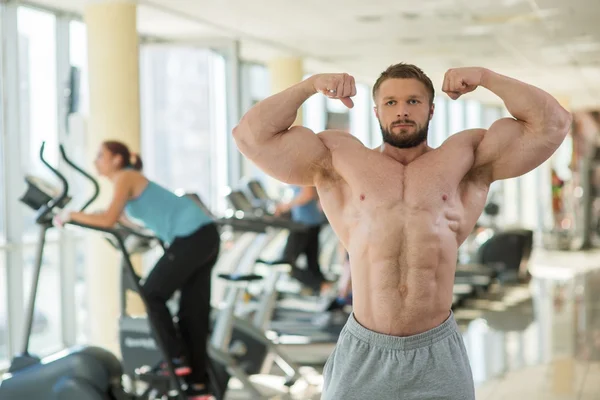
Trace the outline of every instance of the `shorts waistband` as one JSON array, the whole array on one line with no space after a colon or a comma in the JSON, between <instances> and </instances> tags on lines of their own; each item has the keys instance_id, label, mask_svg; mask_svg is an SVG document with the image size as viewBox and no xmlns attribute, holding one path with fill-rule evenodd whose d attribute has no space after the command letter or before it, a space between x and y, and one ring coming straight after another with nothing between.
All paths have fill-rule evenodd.
<instances>
[{"instance_id":1,"label":"shorts waistband","mask_svg":"<svg viewBox=\"0 0 600 400\"><path fill-rule=\"evenodd\" d=\"M450 315L443 323L436 327L422 333L414 335L402 337L388 335L375 332L368 329L361 325L356 319L353 312L351 313L346 324L345 329L357 338L374 346L394 350L413 350L418 348L427 347L438 341L458 332L458 326L455 320L453 312L450 310Z\"/></svg>"}]
</instances>

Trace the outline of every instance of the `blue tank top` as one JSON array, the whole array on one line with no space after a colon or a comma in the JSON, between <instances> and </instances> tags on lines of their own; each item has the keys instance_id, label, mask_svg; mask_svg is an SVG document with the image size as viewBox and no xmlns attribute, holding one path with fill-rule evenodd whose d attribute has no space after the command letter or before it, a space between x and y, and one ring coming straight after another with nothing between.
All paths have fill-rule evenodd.
<instances>
[{"instance_id":1,"label":"blue tank top","mask_svg":"<svg viewBox=\"0 0 600 400\"><path fill-rule=\"evenodd\" d=\"M314 199L309 202L301 206L296 206L291 209L292 220L296 222L302 223L310 226L314 226L319 225L325 222L325 217L323 213L319 210L317 201L318 200ZM295 197L302 191L302 187L298 186L294 186L292 187Z\"/></svg>"},{"instance_id":2,"label":"blue tank top","mask_svg":"<svg viewBox=\"0 0 600 400\"><path fill-rule=\"evenodd\" d=\"M144 226L154 232L156 236L168 244L172 244L176 238L188 236L198 230L203 226L213 222L211 217L204 212L193 200L187 197L180 197L150 180L148 184L141 195L136 198L128 201L125 207L127 215L142 222Z\"/></svg>"}]
</instances>

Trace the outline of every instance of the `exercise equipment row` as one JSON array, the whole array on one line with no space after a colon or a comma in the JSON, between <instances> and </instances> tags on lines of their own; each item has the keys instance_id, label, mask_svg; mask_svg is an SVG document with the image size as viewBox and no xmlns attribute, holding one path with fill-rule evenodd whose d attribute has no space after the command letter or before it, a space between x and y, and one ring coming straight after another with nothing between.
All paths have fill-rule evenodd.
<instances>
[{"instance_id":1,"label":"exercise equipment row","mask_svg":"<svg viewBox=\"0 0 600 400\"><path fill-rule=\"evenodd\" d=\"M80 346L66 350L58 356L43 360L29 353L29 340L41 267L41 261L47 232L53 225L53 217L71 201L68 182L64 176L45 160L43 144L40 150L40 158L61 183L62 188L58 189L38 177L26 176L27 191L21 199L24 204L37 211L36 221L40 228L37 258L28 305L23 350L13 361L0 386L0 398L59 398L64 400L137 399L156 399L161 398L184 399L185 384L176 377L172 363L158 337L149 334L157 352L157 358L167 363L170 374L166 376L148 374L150 364L140 360L129 385L123 384L124 367L130 364L130 354L124 353L124 365L111 353L102 348L90 346ZM245 320L234 316L235 305L245 284L261 278L253 274L220 275L234 287L228 296L229 304L215 312L209 348L210 360L209 371L211 388L218 399L223 399L230 377L236 377L253 398L267 398L250 380L249 376L274 360L287 374L286 384L288 388L301 377L296 366L287 359L270 340L265 337L264 332ZM123 271L147 307L145 299L131 261L131 254L126 243L127 238L135 237L138 242L155 240L150 236L124 226L108 229L72 223L71 226L99 232L108 237L121 253ZM86 209L98 196L99 186L92 176L76 165L67 157L61 145L60 153L64 162L85 177L94 186L94 194L81 209ZM230 218L220 220L218 224L232 226L245 231L264 231L265 227L255 223ZM148 333L152 330L152 321L146 320ZM243 246L238 252L244 254Z\"/></svg>"}]
</instances>

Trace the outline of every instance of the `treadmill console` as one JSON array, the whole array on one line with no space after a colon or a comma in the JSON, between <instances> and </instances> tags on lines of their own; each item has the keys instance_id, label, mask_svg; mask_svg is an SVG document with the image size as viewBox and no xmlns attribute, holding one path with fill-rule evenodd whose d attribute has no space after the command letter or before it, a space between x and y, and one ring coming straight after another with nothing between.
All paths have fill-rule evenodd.
<instances>
[{"instance_id":1,"label":"treadmill console","mask_svg":"<svg viewBox=\"0 0 600 400\"><path fill-rule=\"evenodd\" d=\"M60 189L40 177L29 175L24 178L27 184L27 188L25 193L19 200L37 212L41 208L49 203L61 194L61 189ZM67 195L60 203L56 205L56 208L62 209L71 201L72 197Z\"/></svg>"}]
</instances>

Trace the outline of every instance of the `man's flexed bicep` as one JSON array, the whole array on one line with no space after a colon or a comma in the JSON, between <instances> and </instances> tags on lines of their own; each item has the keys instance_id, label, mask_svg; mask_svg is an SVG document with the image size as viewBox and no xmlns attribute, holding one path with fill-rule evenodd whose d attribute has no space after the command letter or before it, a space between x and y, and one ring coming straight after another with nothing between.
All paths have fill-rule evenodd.
<instances>
[{"instance_id":1,"label":"man's flexed bicep","mask_svg":"<svg viewBox=\"0 0 600 400\"><path fill-rule=\"evenodd\" d=\"M549 158L556 150L560 143L554 143L541 133L528 132L527 128L522 122L509 118L503 118L493 123L484 135L475 152L475 169L486 170L485 174L489 182L521 176L536 168Z\"/></svg>"},{"instance_id":2,"label":"man's flexed bicep","mask_svg":"<svg viewBox=\"0 0 600 400\"><path fill-rule=\"evenodd\" d=\"M488 184L493 181L520 176L534 169L548 159L562 143L570 128L571 116L552 96L538 88L482 68L455 68L447 72L444 80L443 89L454 101L464 94L474 90L479 86L483 86L500 97L513 117L500 119L493 124L476 146L473 170L477 172L474 176L483 178Z\"/></svg>"},{"instance_id":3,"label":"man's flexed bicep","mask_svg":"<svg viewBox=\"0 0 600 400\"><path fill-rule=\"evenodd\" d=\"M315 177L331 166L331 153L316 133L306 127L295 126L283 133L277 134L255 145L238 140L238 147L241 153L267 174L280 181L290 184L314 186Z\"/></svg>"},{"instance_id":4,"label":"man's flexed bicep","mask_svg":"<svg viewBox=\"0 0 600 400\"><path fill-rule=\"evenodd\" d=\"M557 122L556 126L548 125L532 125L510 118L502 118L494 123L484 135L475 153L475 168L479 167L488 171L489 182L517 177L525 174L536 168L550 158L560 145L568 130L563 122Z\"/></svg>"},{"instance_id":5,"label":"man's flexed bicep","mask_svg":"<svg viewBox=\"0 0 600 400\"><path fill-rule=\"evenodd\" d=\"M283 182L301 185L314 185L316 175L330 164L330 151L315 133L306 127L292 126L296 119L298 110L307 99L318 92L332 98L340 99L348 108L353 106L351 97L356 95L355 79L347 74L318 74L258 103L247 112L233 132L234 137L240 151L266 173Z\"/></svg>"}]
</instances>

